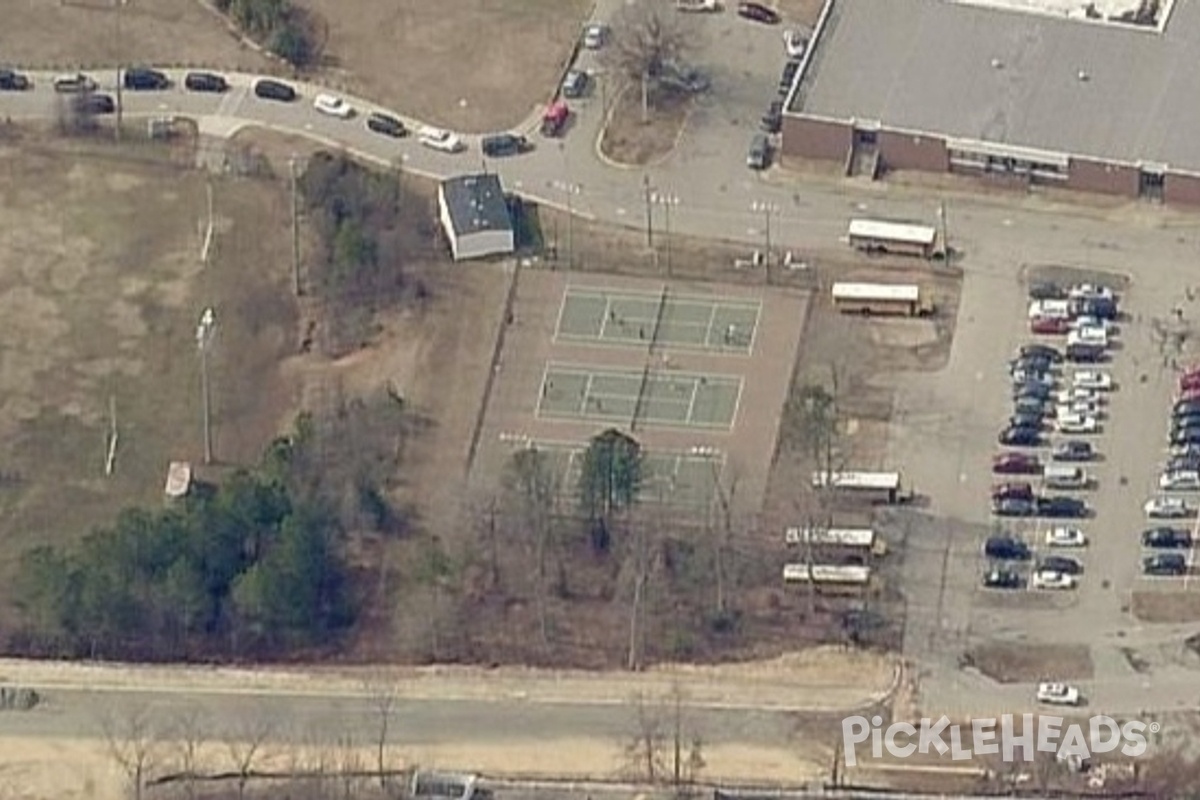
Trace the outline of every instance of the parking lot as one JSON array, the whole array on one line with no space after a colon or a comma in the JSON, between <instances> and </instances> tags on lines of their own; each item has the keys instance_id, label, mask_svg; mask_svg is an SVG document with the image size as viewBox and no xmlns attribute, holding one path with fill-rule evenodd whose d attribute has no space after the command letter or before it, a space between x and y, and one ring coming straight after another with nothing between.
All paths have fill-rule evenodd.
<instances>
[{"instance_id":1,"label":"parking lot","mask_svg":"<svg viewBox=\"0 0 1200 800\"><path fill-rule=\"evenodd\" d=\"M1146 626L1130 613L1138 592L1193 592L1200 588L1193 571L1179 577L1143 576L1142 531L1164 524L1192 529L1196 520L1148 520L1142 506L1159 492L1158 477L1168 456L1167 435L1178 366L1189 362L1185 345L1171 331L1185 331L1199 311L1183 284L1114 274L1103 276L1119 287L1122 314L1107 363L1079 367L1107 371L1114 383L1101 407L1096 434L1063 436L1046 431L1048 443L1070 438L1090 440L1100 456L1082 465L1093 478L1087 490L1048 492L1038 476L992 474L993 455L1008 449L1048 458L1048 448L1003 448L996 439L1014 409L1008 363L1021 343L1041 340L1063 347L1063 338L1032 336L1028 323L1028 276L1020 264L994 269L982 269L965 279L958 329L949 365L940 374L905 377L890 443L895 463L904 465L911 485L930 500L928 508L903 523L905 589L909 612L905 649L924 662L936 661L952 671L971 645L993 641L1023 642L1029 646L1077 643L1092 648L1094 667L1107 679L1133 673L1131 652ZM1030 481L1035 492L1084 498L1089 510L1084 519L1000 518L990 512L993 485L1007 481ZM989 537L1011 534L1029 543L1030 555L1015 568L1021 579L1018 589L987 589L982 578L992 565L982 552ZM1034 566L1052 551L1078 558L1083 567L1074 589L1035 589L1030 579ZM1084 548L1049 548L1046 532L1058 526L1080 527L1089 539ZM1072 365L1060 372L1060 386L1069 386ZM1172 493L1194 504L1200 496ZM1044 678L1057 678L1048 662ZM1075 281L1096 277L1078 272Z\"/></svg>"}]
</instances>

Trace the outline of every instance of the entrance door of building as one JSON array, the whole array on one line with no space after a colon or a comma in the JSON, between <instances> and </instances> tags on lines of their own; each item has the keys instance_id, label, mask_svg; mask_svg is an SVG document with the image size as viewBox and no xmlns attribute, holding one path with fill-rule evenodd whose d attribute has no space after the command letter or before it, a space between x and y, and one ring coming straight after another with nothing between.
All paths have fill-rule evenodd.
<instances>
[{"instance_id":1,"label":"entrance door of building","mask_svg":"<svg viewBox=\"0 0 1200 800\"><path fill-rule=\"evenodd\" d=\"M1163 202L1163 192L1165 168L1160 166L1143 164L1140 168L1138 193L1141 198L1158 203Z\"/></svg>"}]
</instances>

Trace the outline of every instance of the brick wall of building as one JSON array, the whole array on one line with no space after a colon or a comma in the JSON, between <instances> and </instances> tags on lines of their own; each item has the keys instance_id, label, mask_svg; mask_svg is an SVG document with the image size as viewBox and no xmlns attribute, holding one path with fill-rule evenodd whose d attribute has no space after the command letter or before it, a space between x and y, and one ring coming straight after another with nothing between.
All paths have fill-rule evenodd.
<instances>
[{"instance_id":1,"label":"brick wall of building","mask_svg":"<svg viewBox=\"0 0 1200 800\"><path fill-rule=\"evenodd\" d=\"M1200 205L1200 176L1186 175L1169 173L1164 177L1163 198L1166 203L1184 205Z\"/></svg>"},{"instance_id":2,"label":"brick wall of building","mask_svg":"<svg viewBox=\"0 0 1200 800\"><path fill-rule=\"evenodd\" d=\"M1069 188L1098 193L1137 197L1139 193L1140 172L1137 168L1077 158L1071 158L1069 166L1066 184Z\"/></svg>"},{"instance_id":3,"label":"brick wall of building","mask_svg":"<svg viewBox=\"0 0 1200 800\"><path fill-rule=\"evenodd\" d=\"M852 129L847 124L813 119L805 117L785 116L783 120L781 151L784 156L831 160L841 163L846 160L852 140Z\"/></svg>"},{"instance_id":4,"label":"brick wall of building","mask_svg":"<svg viewBox=\"0 0 1200 800\"><path fill-rule=\"evenodd\" d=\"M944 172L949 170L949 158L945 140L939 137L926 136L885 130L878 133L878 145L884 170L913 170L933 172Z\"/></svg>"}]
</instances>

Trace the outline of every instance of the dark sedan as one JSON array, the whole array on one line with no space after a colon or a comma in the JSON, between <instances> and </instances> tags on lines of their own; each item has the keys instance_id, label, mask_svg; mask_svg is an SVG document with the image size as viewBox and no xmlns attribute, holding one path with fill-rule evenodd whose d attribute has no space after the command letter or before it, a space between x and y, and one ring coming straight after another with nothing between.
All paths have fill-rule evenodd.
<instances>
[{"instance_id":1,"label":"dark sedan","mask_svg":"<svg viewBox=\"0 0 1200 800\"><path fill-rule=\"evenodd\" d=\"M1017 447L1037 447L1044 443L1040 429L1028 427L1008 427L999 434L998 441L1001 445Z\"/></svg>"},{"instance_id":2,"label":"dark sedan","mask_svg":"<svg viewBox=\"0 0 1200 800\"><path fill-rule=\"evenodd\" d=\"M1039 516L1051 518L1079 518L1087 515L1087 507L1085 502L1079 499L1071 497L1049 497L1039 499L1036 504L1036 512Z\"/></svg>"},{"instance_id":3,"label":"dark sedan","mask_svg":"<svg viewBox=\"0 0 1200 800\"><path fill-rule=\"evenodd\" d=\"M770 7L758 2L743 1L738 3L737 14L741 17L766 24L774 25L781 23L781 17L779 13Z\"/></svg>"},{"instance_id":4,"label":"dark sedan","mask_svg":"<svg viewBox=\"0 0 1200 800\"><path fill-rule=\"evenodd\" d=\"M1142 545L1147 548L1156 549L1189 549L1192 544L1191 534L1186 530L1168 527L1159 527L1146 530L1142 535Z\"/></svg>"},{"instance_id":5,"label":"dark sedan","mask_svg":"<svg viewBox=\"0 0 1200 800\"><path fill-rule=\"evenodd\" d=\"M9 69L0 69L0 90L5 91L24 91L29 89L31 84L27 76Z\"/></svg>"}]
</instances>

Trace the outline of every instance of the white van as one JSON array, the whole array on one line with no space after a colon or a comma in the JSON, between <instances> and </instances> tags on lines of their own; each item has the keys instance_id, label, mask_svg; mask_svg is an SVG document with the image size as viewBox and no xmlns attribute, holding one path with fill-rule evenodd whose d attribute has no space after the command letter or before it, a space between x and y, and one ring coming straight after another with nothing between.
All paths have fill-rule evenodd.
<instances>
[{"instance_id":1,"label":"white van","mask_svg":"<svg viewBox=\"0 0 1200 800\"><path fill-rule=\"evenodd\" d=\"M1029 320L1042 319L1070 319L1070 303L1065 300L1036 300L1030 303L1028 314Z\"/></svg>"},{"instance_id":2,"label":"white van","mask_svg":"<svg viewBox=\"0 0 1200 800\"><path fill-rule=\"evenodd\" d=\"M1090 477L1084 468L1077 466L1054 464L1048 464L1043 471L1043 479L1046 487L1056 489L1083 489L1088 487L1090 483Z\"/></svg>"}]
</instances>

